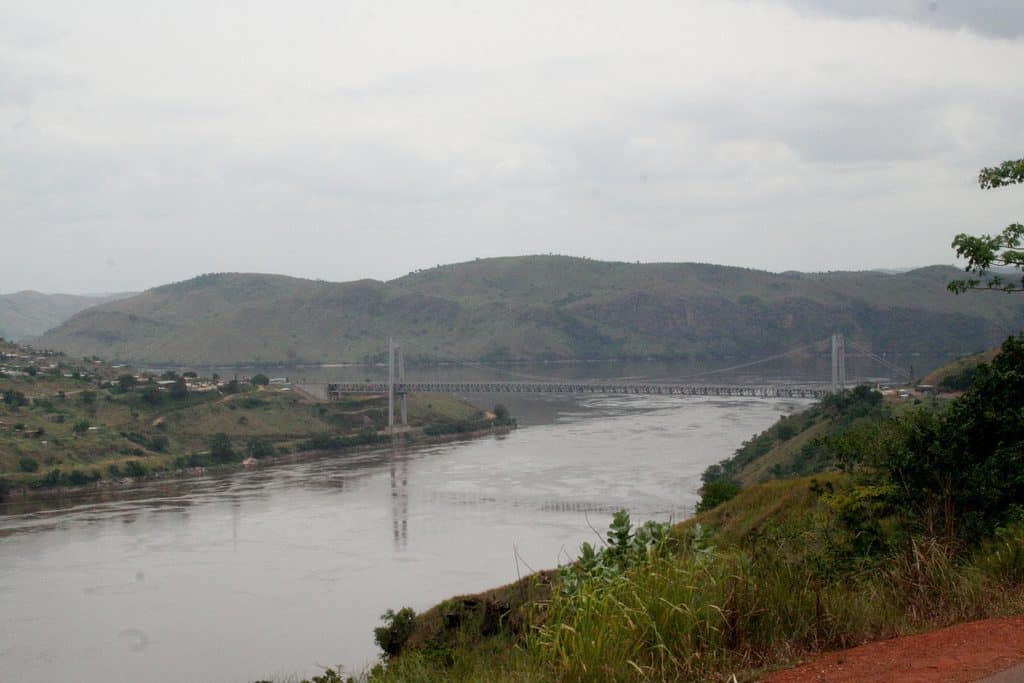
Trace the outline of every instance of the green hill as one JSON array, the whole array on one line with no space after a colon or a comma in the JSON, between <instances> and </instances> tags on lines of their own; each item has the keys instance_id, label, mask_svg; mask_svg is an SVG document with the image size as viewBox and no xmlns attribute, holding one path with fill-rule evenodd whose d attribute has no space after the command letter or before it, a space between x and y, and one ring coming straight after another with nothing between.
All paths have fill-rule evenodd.
<instances>
[{"instance_id":1,"label":"green hill","mask_svg":"<svg viewBox=\"0 0 1024 683\"><path fill-rule=\"evenodd\" d=\"M95 296L80 296L61 294L45 294L34 291L22 291L16 293L0 295L0 338L18 341L41 335L49 329L63 322L84 309L113 300L125 295Z\"/></svg>"},{"instance_id":2,"label":"green hill","mask_svg":"<svg viewBox=\"0 0 1024 683\"><path fill-rule=\"evenodd\" d=\"M86 310L44 335L38 343L76 355L97 355L128 362L203 364L358 361L380 356L388 334L402 339L410 359L469 360L671 357L695 354L758 356L824 338L836 330L882 351L965 353L992 346L1024 324L1024 302L1001 296L952 296L944 286L959 271L936 266L894 275L876 272L774 273L706 264L627 264L558 256L531 256L479 260L418 271L388 282L370 280L336 283L257 274L212 274L149 290L139 295Z\"/></svg>"},{"instance_id":3,"label":"green hill","mask_svg":"<svg viewBox=\"0 0 1024 683\"><path fill-rule=\"evenodd\" d=\"M103 479L117 479L203 466L233 466L248 456L259 458L310 451L335 451L393 441L383 433L387 423L387 398L379 395L351 395L329 402L318 400L298 387L265 381L244 382L170 372L159 376L93 360L75 360L62 355L0 341L0 501L6 489L34 489L80 485ZM503 423L453 395L420 393L408 396L409 429L401 433L402 440L414 440L429 436L464 433Z\"/></svg>"}]
</instances>

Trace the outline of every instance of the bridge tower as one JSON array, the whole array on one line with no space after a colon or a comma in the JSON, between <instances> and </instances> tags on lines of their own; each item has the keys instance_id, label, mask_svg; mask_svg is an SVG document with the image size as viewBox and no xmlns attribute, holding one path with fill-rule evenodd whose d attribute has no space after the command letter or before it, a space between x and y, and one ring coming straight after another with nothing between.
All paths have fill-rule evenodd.
<instances>
[{"instance_id":1,"label":"bridge tower","mask_svg":"<svg viewBox=\"0 0 1024 683\"><path fill-rule=\"evenodd\" d=\"M394 427L395 419L395 397L397 392L400 402L401 425L408 426L407 395L404 388L405 378L404 353L400 344L395 342L390 336L387 344L389 348L388 357L388 425L389 429ZM403 387L400 391L396 392L395 388L396 370L396 358L397 360L397 377L399 385Z\"/></svg>"},{"instance_id":2,"label":"bridge tower","mask_svg":"<svg viewBox=\"0 0 1024 683\"><path fill-rule=\"evenodd\" d=\"M834 333L831 337L831 387L833 395L845 389L846 383L845 356L845 341L842 333Z\"/></svg>"}]
</instances>

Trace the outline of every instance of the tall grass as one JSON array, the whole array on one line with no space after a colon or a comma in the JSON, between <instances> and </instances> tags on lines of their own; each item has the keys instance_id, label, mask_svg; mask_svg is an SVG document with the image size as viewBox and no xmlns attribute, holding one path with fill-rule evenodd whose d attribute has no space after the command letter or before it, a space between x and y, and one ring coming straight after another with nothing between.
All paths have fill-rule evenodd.
<instances>
[{"instance_id":1,"label":"tall grass","mask_svg":"<svg viewBox=\"0 0 1024 683\"><path fill-rule=\"evenodd\" d=\"M752 529L747 523L755 511L743 509L754 502L766 503L755 489L726 504L739 535L721 531L709 536L694 523L677 528L672 542L648 552L643 560L620 573L584 575L568 589L554 589L528 602L529 617L489 638L464 630L438 649L439 639L428 639L367 677L375 681L652 681L699 681L754 680L760 673L797 660L814 651L851 647L866 641L933 628L978 618L1022 613L1024 603L1024 523L1003 528L969 552L934 538L913 538L856 562L835 548L835 531L817 496L804 497L807 481L787 483L801 503L786 506L785 516L770 518ZM703 522L722 522L722 514L701 516Z\"/></svg>"}]
</instances>

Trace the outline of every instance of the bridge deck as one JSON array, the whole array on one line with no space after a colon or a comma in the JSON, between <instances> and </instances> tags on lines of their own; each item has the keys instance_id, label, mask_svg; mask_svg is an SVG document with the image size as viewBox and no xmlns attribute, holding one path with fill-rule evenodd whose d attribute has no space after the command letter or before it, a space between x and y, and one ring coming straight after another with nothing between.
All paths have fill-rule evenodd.
<instances>
[{"instance_id":1,"label":"bridge deck","mask_svg":"<svg viewBox=\"0 0 1024 683\"><path fill-rule=\"evenodd\" d=\"M811 386L787 385L719 385L644 383L596 383L512 382L405 382L394 384L394 391L398 394L420 392L453 393L540 393L674 395L697 396L725 396L779 398L822 398L830 393L828 389ZM388 394L388 384L363 382L327 384L327 397L333 400L346 393L365 393Z\"/></svg>"}]
</instances>

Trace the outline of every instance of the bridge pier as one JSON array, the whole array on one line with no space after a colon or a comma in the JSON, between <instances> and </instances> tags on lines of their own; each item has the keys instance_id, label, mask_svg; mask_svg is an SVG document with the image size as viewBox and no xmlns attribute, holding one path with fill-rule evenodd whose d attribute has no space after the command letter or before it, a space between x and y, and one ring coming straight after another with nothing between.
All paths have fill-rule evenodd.
<instances>
[{"instance_id":1,"label":"bridge pier","mask_svg":"<svg viewBox=\"0 0 1024 683\"><path fill-rule=\"evenodd\" d=\"M400 344L396 344L390 336L388 342L388 385L387 389L388 397L388 428L393 429L395 425L395 398L397 393L400 401L400 413L402 426L408 426L407 393L405 386L405 376L404 353ZM396 356L397 360L398 391L396 392Z\"/></svg>"},{"instance_id":2,"label":"bridge pier","mask_svg":"<svg viewBox=\"0 0 1024 683\"><path fill-rule=\"evenodd\" d=\"M831 338L831 385L832 393L835 394L845 389L846 381L845 358L845 341L842 333L834 333Z\"/></svg>"}]
</instances>

